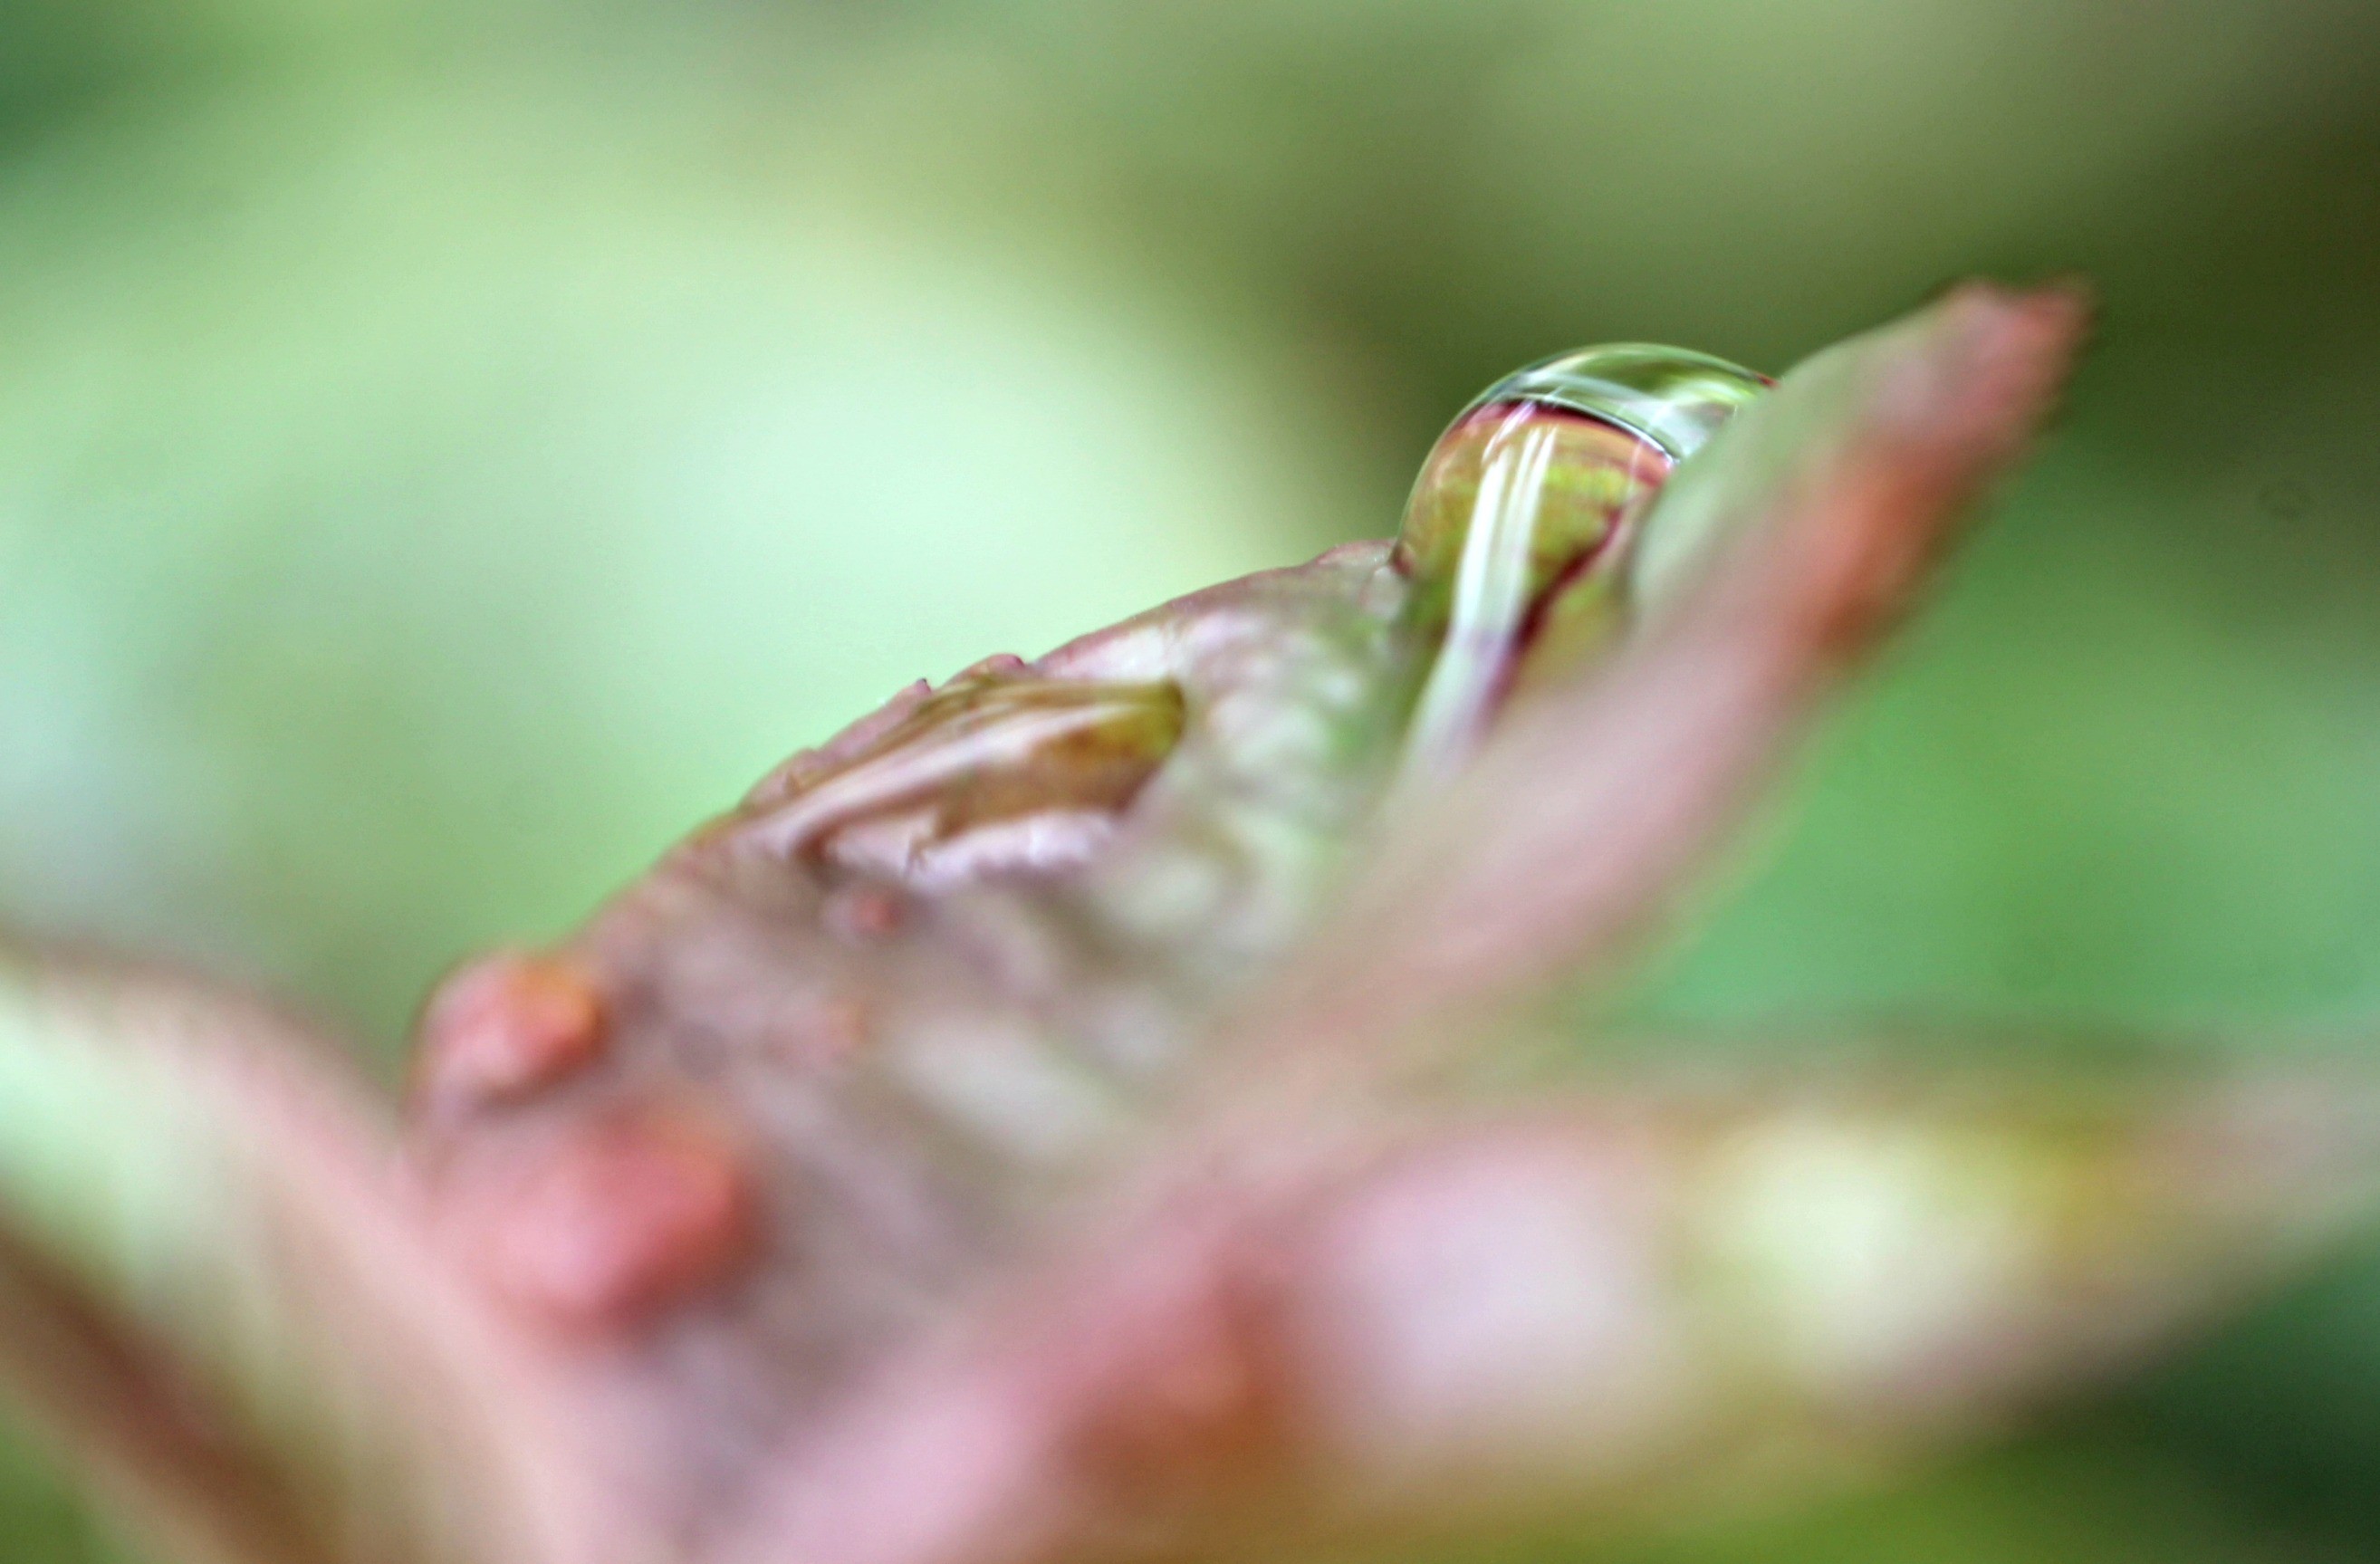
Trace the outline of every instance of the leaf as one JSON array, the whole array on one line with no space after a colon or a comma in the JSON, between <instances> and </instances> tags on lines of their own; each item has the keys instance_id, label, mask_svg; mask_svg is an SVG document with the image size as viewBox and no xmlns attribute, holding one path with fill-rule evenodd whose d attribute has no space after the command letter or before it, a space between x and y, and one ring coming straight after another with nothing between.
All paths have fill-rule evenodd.
<instances>
[{"instance_id":1,"label":"leaf","mask_svg":"<svg viewBox=\"0 0 2380 1564\"><path fill-rule=\"evenodd\" d=\"M1196 594L1028 662L997 658L899 700L779 770L552 952L498 952L450 977L426 1008L413 1121L400 1142L286 1021L177 978L28 957L0 1007L0 1276L13 1365L57 1419L216 1554L277 1562L982 1564L1352 1547L1578 1522L1608 1534L1772 1486L1796 1492L1981 1434L2198 1323L2373 1205L2380 1118L2364 1074L2303 1067L2251 1079L2185 1066L1844 1070L1813 1051L1767 1079L1718 1067L1683 1083L1644 1061L1547 1097L1449 1097L1448 1076L1516 1049L1526 1004L1569 976L1606 981L1811 715L1906 604L1953 525L2044 417L2082 327L2072 295L1974 289L1809 363L1681 469L1638 534L1633 482L1572 495L1610 614L1511 685L1530 614L1496 616L1514 644L1469 647L1460 721L1414 766L1413 713L1433 656L1409 564L1375 543ZM1576 579L1522 535L1532 582Z\"/></svg>"},{"instance_id":2,"label":"leaf","mask_svg":"<svg viewBox=\"0 0 2380 1564\"><path fill-rule=\"evenodd\" d=\"M1743 809L1822 701L1907 604L1970 504L2022 454L2061 385L2086 321L2082 301L2063 290L2016 296L1973 285L1906 321L1838 346L1796 370L1684 467L1656 506L1634 569L1648 598L1670 600L1628 647L1517 701L1467 771L1392 820L1332 922L1244 1031L1257 1058L1328 1050L1327 1075L1370 1070L1418 1035L1443 1051L1479 1031L1477 1016L1579 976L1607 977Z\"/></svg>"},{"instance_id":3,"label":"leaf","mask_svg":"<svg viewBox=\"0 0 2380 1564\"><path fill-rule=\"evenodd\" d=\"M2368 1068L2312 1065L2245 1074L2170 1054L2115 1069L1824 1064L1765 1073L1643 1069L1549 1098L1426 1109L1351 1128L1272 1165L1269 1178L1211 1179L1118 1213L952 1348L933 1348L792 1449L780 1483L725 1557L850 1564L1346 1549L1552 1525L1609 1537L1706 1515L1714 1504L1775 1504L1876 1477L2111 1377L2301 1265L2380 1196L2380 1101Z\"/></svg>"},{"instance_id":4,"label":"leaf","mask_svg":"<svg viewBox=\"0 0 2380 1564\"><path fill-rule=\"evenodd\" d=\"M509 1558L539 1561L597 1558L577 1452L538 1359L456 1285L408 1189L385 1118L301 1025L253 1001L176 976L80 956L11 950L0 966L0 1369L137 1515L187 1552L249 1564Z\"/></svg>"}]
</instances>

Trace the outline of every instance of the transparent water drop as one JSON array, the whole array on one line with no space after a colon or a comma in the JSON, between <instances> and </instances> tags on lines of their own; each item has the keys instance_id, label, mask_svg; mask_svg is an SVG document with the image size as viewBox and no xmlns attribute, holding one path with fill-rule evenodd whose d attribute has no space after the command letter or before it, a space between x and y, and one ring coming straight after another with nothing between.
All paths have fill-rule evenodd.
<instances>
[{"instance_id":1,"label":"transparent water drop","mask_svg":"<svg viewBox=\"0 0 2380 1564\"><path fill-rule=\"evenodd\" d=\"M1438 774L1467 754L1502 699L1532 672L1566 665L1624 622L1631 606L1624 568L1650 500L1670 474L1771 383L1762 376L1706 354L1627 343L1573 351L1522 370L1488 389L1452 421L1426 461L1407 506L1393 561L1413 584L1405 612L1410 632L1438 646L1408 740L1408 770Z\"/></svg>"}]
</instances>

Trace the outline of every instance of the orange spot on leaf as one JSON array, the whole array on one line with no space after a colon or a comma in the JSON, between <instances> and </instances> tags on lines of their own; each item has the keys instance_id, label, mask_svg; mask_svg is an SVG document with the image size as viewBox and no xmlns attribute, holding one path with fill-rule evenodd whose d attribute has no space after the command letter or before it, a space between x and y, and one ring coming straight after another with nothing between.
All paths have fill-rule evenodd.
<instances>
[{"instance_id":1,"label":"orange spot on leaf","mask_svg":"<svg viewBox=\"0 0 2380 1564\"><path fill-rule=\"evenodd\" d=\"M556 956L505 952L466 965L441 986L426 1011L415 1077L416 1100L432 1110L474 1109L517 1098L577 1072L601 1055L606 1034L605 1003L591 976L575 962Z\"/></svg>"}]
</instances>

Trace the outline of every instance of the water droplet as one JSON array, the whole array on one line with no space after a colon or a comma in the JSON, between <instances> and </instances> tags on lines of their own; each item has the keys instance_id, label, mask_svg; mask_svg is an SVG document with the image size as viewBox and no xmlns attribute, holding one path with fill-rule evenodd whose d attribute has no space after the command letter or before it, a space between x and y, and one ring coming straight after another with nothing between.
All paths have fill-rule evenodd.
<instances>
[{"instance_id":1,"label":"water droplet","mask_svg":"<svg viewBox=\"0 0 2380 1564\"><path fill-rule=\"evenodd\" d=\"M894 878L928 890L1000 873L1051 871L1085 862L1180 736L1184 718L1182 692L1172 684L1126 684L1050 679L1016 667L986 664L923 697L862 749L756 811L738 832L769 851Z\"/></svg>"},{"instance_id":2,"label":"water droplet","mask_svg":"<svg viewBox=\"0 0 2380 1564\"><path fill-rule=\"evenodd\" d=\"M1573 351L1517 372L1492 387L1455 418L1426 461L1407 508L1394 559L1413 585L1405 617L1411 633L1438 641L1437 658L1419 698L1409 744L1410 767L1439 772L1469 751L1500 702L1529 670L1563 666L1625 620L1630 606L1621 569L1648 501L1670 474L1769 383L1754 373L1706 355L1645 345L1620 345Z\"/></svg>"}]
</instances>

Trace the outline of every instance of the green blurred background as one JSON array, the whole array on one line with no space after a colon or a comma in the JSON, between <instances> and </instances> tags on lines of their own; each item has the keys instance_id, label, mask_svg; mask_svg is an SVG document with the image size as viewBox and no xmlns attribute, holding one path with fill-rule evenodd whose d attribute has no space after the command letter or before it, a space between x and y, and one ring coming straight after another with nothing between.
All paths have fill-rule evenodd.
<instances>
[{"instance_id":1,"label":"green blurred background","mask_svg":"<svg viewBox=\"0 0 2380 1564\"><path fill-rule=\"evenodd\" d=\"M2106 331L2061 435L1744 857L1738 888L1637 1001L1670 1016L1852 1011L2325 1032L2380 1012L2380 7L2324 0L0 0L0 917L167 948L302 992L384 1061L432 970L480 941L555 931L774 760L918 676L1050 643L1181 590L1391 527L1406 479L1448 413L1502 370L1563 346L1609 338L1671 340L1774 370L1966 273L2088 273L2106 298ZM2380 1558L2380 1253L2349 1260L2120 1403L1910 1485L1754 1532L1680 1539L1663 1559L2200 1560ZM0 1443L0 1561L121 1558L25 1451Z\"/></svg>"}]
</instances>

